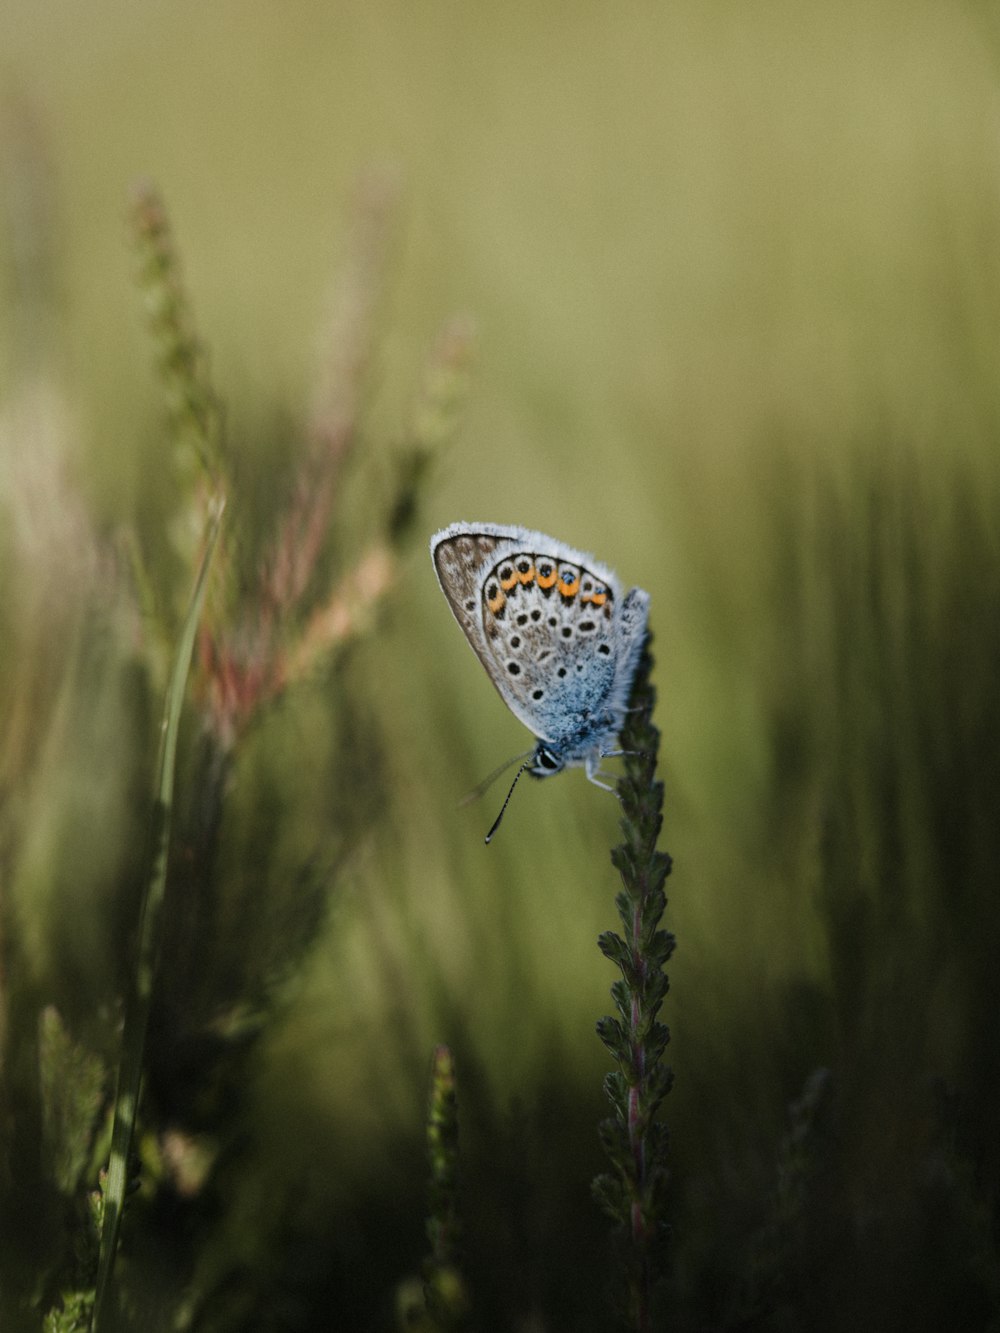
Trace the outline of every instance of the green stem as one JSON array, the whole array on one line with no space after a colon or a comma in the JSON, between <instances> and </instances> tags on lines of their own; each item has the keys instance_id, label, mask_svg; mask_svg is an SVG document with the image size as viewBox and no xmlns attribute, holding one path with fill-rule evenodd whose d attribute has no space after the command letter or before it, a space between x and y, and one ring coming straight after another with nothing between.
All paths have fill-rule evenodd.
<instances>
[{"instance_id":1,"label":"green stem","mask_svg":"<svg viewBox=\"0 0 1000 1333\"><path fill-rule=\"evenodd\" d=\"M177 744L186 683L206 590L208 572L220 529L225 500L218 497L210 509L200 567L182 627L166 697L162 724L156 795L151 820L151 864L141 907L139 931L139 954L133 993L126 1009L110 1154L104 1190L104 1210L93 1322L93 1328L99 1331L115 1257L128 1175L128 1164L137 1116L145 1041L151 1004L152 988L160 953L162 909L166 888Z\"/></svg>"}]
</instances>

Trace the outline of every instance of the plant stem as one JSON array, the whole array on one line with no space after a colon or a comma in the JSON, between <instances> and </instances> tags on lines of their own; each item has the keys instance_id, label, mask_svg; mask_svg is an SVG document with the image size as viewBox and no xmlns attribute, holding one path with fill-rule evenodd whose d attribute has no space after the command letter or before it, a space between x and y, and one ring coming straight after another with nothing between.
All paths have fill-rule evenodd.
<instances>
[{"instance_id":1,"label":"plant stem","mask_svg":"<svg viewBox=\"0 0 1000 1333\"><path fill-rule=\"evenodd\" d=\"M667 1177L667 1133L656 1117L673 1077L663 1058L670 1032L657 1018L669 985L664 968L674 948L674 936L659 927L667 904L663 886L671 867L671 857L656 848L662 822L663 785L655 776L660 734L651 722L656 693L650 680L653 661L647 638L631 694L630 709L621 739L626 758L625 772L617 787L622 806L623 843L612 851L612 861L620 873L623 887L615 899L624 935L606 931L599 939L600 950L620 968L623 977L611 986L618 1017L606 1017L597 1024L598 1035L614 1056L619 1069L605 1077L605 1088L616 1115L601 1124L601 1136L614 1171L594 1180L595 1196L614 1221L623 1250L626 1313L629 1325L639 1333L652 1330L652 1296L665 1233L664 1200Z\"/></svg>"},{"instance_id":2,"label":"plant stem","mask_svg":"<svg viewBox=\"0 0 1000 1333\"><path fill-rule=\"evenodd\" d=\"M469 1308L469 1299L459 1265L461 1226L458 1209L458 1115L455 1066L451 1050L442 1044L434 1052L427 1130L428 1157L430 1169L428 1236L432 1249L424 1264L424 1288L427 1313L436 1328L448 1333L464 1328Z\"/></svg>"},{"instance_id":3,"label":"plant stem","mask_svg":"<svg viewBox=\"0 0 1000 1333\"><path fill-rule=\"evenodd\" d=\"M145 1039L162 935L162 907L166 888L177 741L188 673L207 583L207 576L221 523L223 504L221 496L211 508L203 556L182 628L165 703L157 781L157 793L152 816L152 860L141 907L138 960L133 993L126 1012L109 1163L104 1189L104 1209L93 1325L99 1330L115 1256L128 1177L128 1162L138 1110Z\"/></svg>"}]
</instances>

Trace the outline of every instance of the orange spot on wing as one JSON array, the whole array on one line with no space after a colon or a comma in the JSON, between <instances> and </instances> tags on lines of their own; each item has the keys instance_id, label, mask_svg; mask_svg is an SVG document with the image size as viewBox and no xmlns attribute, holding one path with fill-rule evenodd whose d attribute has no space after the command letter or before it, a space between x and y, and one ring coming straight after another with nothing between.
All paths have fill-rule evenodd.
<instances>
[{"instance_id":1,"label":"orange spot on wing","mask_svg":"<svg viewBox=\"0 0 1000 1333\"><path fill-rule=\"evenodd\" d=\"M550 568L549 573L543 575L540 571L537 575L537 582L539 587L543 589L549 589L555 585L557 577L557 572L554 566Z\"/></svg>"},{"instance_id":2,"label":"orange spot on wing","mask_svg":"<svg viewBox=\"0 0 1000 1333\"><path fill-rule=\"evenodd\" d=\"M591 603L596 606L601 606L607 601L607 594L603 592L595 592L582 597L582 601Z\"/></svg>"},{"instance_id":3,"label":"orange spot on wing","mask_svg":"<svg viewBox=\"0 0 1000 1333\"><path fill-rule=\"evenodd\" d=\"M530 565L528 569L524 571L518 570L517 575L521 584L526 585L533 581L536 573L534 565Z\"/></svg>"},{"instance_id":4,"label":"orange spot on wing","mask_svg":"<svg viewBox=\"0 0 1000 1333\"><path fill-rule=\"evenodd\" d=\"M493 615L497 615L502 609L507 599L504 591L499 590L493 598L487 600L487 605L489 610Z\"/></svg>"},{"instance_id":5,"label":"orange spot on wing","mask_svg":"<svg viewBox=\"0 0 1000 1333\"><path fill-rule=\"evenodd\" d=\"M500 582L501 588L505 591L509 591L518 581L518 574L512 566L507 577L500 575Z\"/></svg>"},{"instance_id":6,"label":"orange spot on wing","mask_svg":"<svg viewBox=\"0 0 1000 1333\"><path fill-rule=\"evenodd\" d=\"M580 589L580 579L577 575L572 582L567 583L564 578L560 578L559 583L559 590L562 595L566 597L574 597Z\"/></svg>"}]
</instances>

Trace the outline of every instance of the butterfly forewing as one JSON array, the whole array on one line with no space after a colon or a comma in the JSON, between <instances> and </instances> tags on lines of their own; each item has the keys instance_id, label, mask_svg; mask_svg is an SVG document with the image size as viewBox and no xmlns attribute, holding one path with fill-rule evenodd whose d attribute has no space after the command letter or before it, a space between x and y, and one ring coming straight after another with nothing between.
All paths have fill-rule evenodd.
<instances>
[{"instance_id":1,"label":"butterfly forewing","mask_svg":"<svg viewBox=\"0 0 1000 1333\"><path fill-rule=\"evenodd\" d=\"M489 673L493 672L492 657L488 650L483 629L481 600L484 569L502 543L509 540L497 531L470 533L449 528L432 538L432 556L439 583L458 622Z\"/></svg>"}]
</instances>

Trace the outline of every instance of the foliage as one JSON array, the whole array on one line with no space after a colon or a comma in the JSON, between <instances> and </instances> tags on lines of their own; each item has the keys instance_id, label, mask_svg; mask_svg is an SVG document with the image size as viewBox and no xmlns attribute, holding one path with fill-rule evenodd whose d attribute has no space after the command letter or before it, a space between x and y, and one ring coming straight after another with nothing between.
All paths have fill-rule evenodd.
<instances>
[{"instance_id":1,"label":"foliage","mask_svg":"<svg viewBox=\"0 0 1000 1333\"><path fill-rule=\"evenodd\" d=\"M126 1327L396 1329L402 1283L423 1315L426 1124L427 1052L447 1042L461 1076L462 1281L482 1333L604 1333L612 1257L586 1182L615 1170L600 1145L607 971L592 943L606 925L617 804L574 776L536 786L485 857L481 820L452 801L525 741L453 636L418 535L457 518L520 522L594 551L652 594L672 876L670 1157L657 1311L670 1333L995 1329L1000 1308L998 975L1000 510L1000 173L996 172L1000 30L987 8L914 0L819 7L642 0L627 7L465 6L178 6L49 8L11 0L0 111L0 1320L6 1333L88 1317L124 1009L135 968L162 711L214 487L228 495L182 713L163 929L114 1292ZM431 331L455 304L473 306L485 343L461 445L438 466L466 377L467 329L449 325L414 396ZM140 330L117 213L138 163L166 185L171 216L147 186L131 197L129 223L148 328ZM389 158L403 168L369 177L346 209L358 164Z\"/></svg>"},{"instance_id":2,"label":"foliage","mask_svg":"<svg viewBox=\"0 0 1000 1333\"><path fill-rule=\"evenodd\" d=\"M301 965L316 938L329 889L326 874L302 866L295 912L268 921L265 940L253 938L253 914L244 914L244 930L219 934L224 889L218 877L219 838L238 751L247 735L286 693L330 666L336 654L371 627L374 605L388 594L395 577L396 551L412 527L420 487L435 449L445 440L458 405L468 334L458 324L448 330L430 367L408 444L398 453L394 476L368 549L339 574L323 560L359 427L361 390L375 330L371 320L390 196L367 190L357 225L358 258L333 329L331 368L303 456L263 549L247 556L255 536L237 522L223 545L229 576L215 582L209 615L199 623L226 493L233 491L234 458L224 436L222 403L209 379L205 351L196 336L163 203L150 185L137 189L132 216L158 369L169 410L177 504L170 525L182 567L197 561L197 582L187 609L176 623L148 568L141 533L126 539L135 582L118 581L116 596L142 596L148 671L159 679L164 645L180 636L166 694L154 790L151 794L145 882L119 971L129 979L109 1168L96 1195L91 1145L107 1110L108 1072L103 1060L77 1042L51 1004L42 1015L38 1053L44 1133L41 1177L23 1169L23 1188L37 1213L44 1188L62 1194L73 1221L62 1242L51 1227L45 1291L60 1293L46 1320L53 1329L112 1326L106 1299L127 1192L142 1189L147 1211L172 1195L183 1212L204 1216L218 1164L239 1150L229 1108L263 1034L276 1023L291 970ZM198 640L198 736L181 761L185 782L179 820L174 820L175 782L188 663ZM8 935L7 1003L28 1002L15 936ZM95 1239L84 1199L96 1201L103 1230L94 1306ZM30 1110L13 1083L8 1110L22 1127ZM135 1318L137 1293L125 1278L123 1318ZM127 898L133 867L123 868L119 892ZM132 1155L137 1126L146 1139L140 1155ZM30 1062L31 1054L14 1047L7 1059ZM5 1286L27 1289L9 1270ZM357 836L348 826L340 857Z\"/></svg>"}]
</instances>

